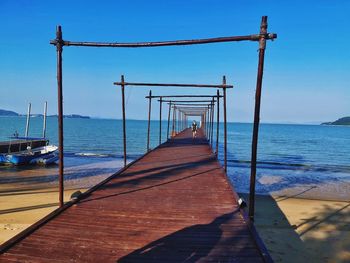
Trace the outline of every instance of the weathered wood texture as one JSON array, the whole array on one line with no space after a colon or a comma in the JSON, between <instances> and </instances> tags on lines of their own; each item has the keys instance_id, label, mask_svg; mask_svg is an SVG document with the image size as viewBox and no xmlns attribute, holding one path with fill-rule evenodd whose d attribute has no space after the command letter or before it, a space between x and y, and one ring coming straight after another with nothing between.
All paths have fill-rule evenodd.
<instances>
[{"instance_id":1,"label":"weathered wood texture","mask_svg":"<svg viewBox=\"0 0 350 263\"><path fill-rule=\"evenodd\" d=\"M0 262L173 262L259 262L263 261L248 228L238 208L232 191L223 170L210 149L201 129L198 138L192 140L191 131L187 129L174 138L148 154L130 167L120 175L115 177L79 202L66 210L15 245L0 256Z\"/></svg>"}]
</instances>

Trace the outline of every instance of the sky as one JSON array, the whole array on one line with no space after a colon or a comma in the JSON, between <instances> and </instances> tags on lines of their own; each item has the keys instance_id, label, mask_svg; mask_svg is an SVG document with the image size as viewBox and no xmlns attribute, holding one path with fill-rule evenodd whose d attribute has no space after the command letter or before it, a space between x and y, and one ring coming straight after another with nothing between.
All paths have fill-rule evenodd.
<instances>
[{"instance_id":1,"label":"sky","mask_svg":"<svg viewBox=\"0 0 350 263\"><path fill-rule=\"evenodd\" d=\"M246 1L188 1L72 1L0 0L0 108L25 113L28 103L32 102L32 113L42 113L44 102L48 101L50 114L57 114L56 49L48 42L55 37L56 25L62 25L63 39L73 41L130 42L172 40L255 34L259 32L261 16L268 15L269 32L278 33L278 39L267 43L261 107L261 121L269 123L315 123L334 120L350 114L350 53L349 49L350 33L350 1L341 0L333 1L320 0L308 1ZM204 45L139 49L124 49L77 47L63 47L63 74L64 114L80 114L103 118L121 118L121 99L120 88L112 84L124 73L126 82L164 82L220 84L225 74L228 84L234 84L234 89L228 91L228 121L252 122L253 116L258 56L258 42L234 42ZM126 92L126 103L127 119L147 119L147 101L144 97L150 92L148 87L127 87ZM215 94L216 90L152 88L153 94L162 95L171 94ZM152 119L158 119L158 105L153 104Z\"/></svg>"}]
</instances>

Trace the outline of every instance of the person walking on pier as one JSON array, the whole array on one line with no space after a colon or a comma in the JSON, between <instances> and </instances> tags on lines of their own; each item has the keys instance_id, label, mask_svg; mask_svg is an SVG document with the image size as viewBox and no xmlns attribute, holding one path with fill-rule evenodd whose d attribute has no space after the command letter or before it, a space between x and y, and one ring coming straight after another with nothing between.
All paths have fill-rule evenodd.
<instances>
[{"instance_id":1,"label":"person walking on pier","mask_svg":"<svg viewBox=\"0 0 350 263\"><path fill-rule=\"evenodd\" d=\"M193 140L196 136L197 130L197 124L194 120L193 122L192 125L192 134Z\"/></svg>"}]
</instances>

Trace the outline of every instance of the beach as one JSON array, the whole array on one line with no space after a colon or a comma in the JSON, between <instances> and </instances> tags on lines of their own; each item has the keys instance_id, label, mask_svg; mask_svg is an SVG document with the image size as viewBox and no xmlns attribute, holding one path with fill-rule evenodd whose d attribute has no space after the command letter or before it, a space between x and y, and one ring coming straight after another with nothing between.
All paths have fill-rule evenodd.
<instances>
[{"instance_id":1,"label":"beach","mask_svg":"<svg viewBox=\"0 0 350 263\"><path fill-rule=\"evenodd\" d=\"M34 166L30 168L26 167L1 167L0 186L0 244L16 235L54 210L58 208L59 201L58 188L58 173L57 164L49 167L39 167ZM73 161L66 157L67 166L65 173L66 178L65 185L64 198L65 202L69 201L73 193L77 191L83 192L90 188L111 175L120 168L120 162L111 160L90 159L90 163L86 164L86 160L74 158L74 163L81 163L78 165L73 165Z\"/></svg>"},{"instance_id":2,"label":"beach","mask_svg":"<svg viewBox=\"0 0 350 263\"><path fill-rule=\"evenodd\" d=\"M314 199L303 197L302 194L296 197L292 195L257 195L256 202L255 224L259 234L275 262L350 262L350 202ZM57 166L47 170L43 169L34 169L37 182L33 179L33 172L16 172L23 179L11 183L1 184L0 189L1 196L0 209L0 243L4 242L31 225L58 207L58 192L57 181L51 182L45 182L52 171L57 171ZM69 200L72 193L79 190L83 191L110 175L101 173L74 180L66 180L65 201ZM66 173L88 168L84 165L79 168L68 168ZM247 194L240 194L245 200L249 200ZM93 167L101 167L101 163ZM88 166L92 169L92 165Z\"/></svg>"},{"instance_id":3,"label":"beach","mask_svg":"<svg viewBox=\"0 0 350 263\"><path fill-rule=\"evenodd\" d=\"M260 236L275 262L350 262L350 202L342 201L323 200L297 197L290 197L283 195L259 195L256 197L255 216L255 225ZM241 194L247 201L248 199L247 194Z\"/></svg>"},{"instance_id":4,"label":"beach","mask_svg":"<svg viewBox=\"0 0 350 263\"><path fill-rule=\"evenodd\" d=\"M312 125L283 125L261 124L261 147L258 160L256 191L256 211L255 222L258 232L275 262L350 262L349 224L350 220L349 196L350 190L350 169L348 162L350 148L348 142L348 127L328 127ZM84 191L119 170L123 166L121 141L117 136L121 128L121 121L98 119L72 121L68 118L66 125L68 130L65 139L65 201L69 201L71 194L78 190ZM58 165L46 167L35 166L27 167L12 167L0 166L0 243L4 242L58 207ZM248 201L247 193L249 189L251 124L228 123L228 175L235 189ZM128 141L128 156L130 161L145 153L146 140L144 135L147 126L145 121L129 121L128 126L128 136L133 139ZM12 127L21 126L22 118L6 118L2 127L7 130L2 134L10 134ZM52 143L57 145L55 119L49 118L50 129L48 133ZM32 124L38 131L41 127L41 121L34 117ZM219 161L223 163L223 149L220 141L219 150ZM158 136L151 136L152 149L158 142ZM152 128L157 130L158 122L154 121ZM166 138L166 122L165 128L162 138Z\"/></svg>"}]
</instances>

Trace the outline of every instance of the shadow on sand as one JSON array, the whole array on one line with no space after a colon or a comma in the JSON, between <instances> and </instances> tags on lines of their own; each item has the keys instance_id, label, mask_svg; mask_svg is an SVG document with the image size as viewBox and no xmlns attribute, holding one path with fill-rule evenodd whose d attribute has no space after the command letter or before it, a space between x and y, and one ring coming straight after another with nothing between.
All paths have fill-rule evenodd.
<instances>
[{"instance_id":1,"label":"shadow on sand","mask_svg":"<svg viewBox=\"0 0 350 263\"><path fill-rule=\"evenodd\" d=\"M284 262L288 263L295 262L305 263L350 262L350 202L334 202L311 200L313 206L309 208L308 200L302 199L291 202L287 204L290 215L299 212L295 217L299 217L294 223L290 222L280 208L281 202L285 202L292 197L284 197L276 199L268 195L259 195L256 200L256 205L255 224L259 234L275 262ZM249 197L245 194L241 194L247 201ZM302 210L297 212L299 206ZM295 205L295 211L293 211L293 205Z\"/></svg>"}]
</instances>

